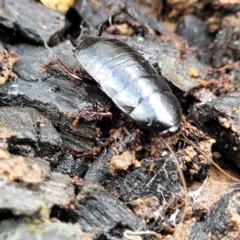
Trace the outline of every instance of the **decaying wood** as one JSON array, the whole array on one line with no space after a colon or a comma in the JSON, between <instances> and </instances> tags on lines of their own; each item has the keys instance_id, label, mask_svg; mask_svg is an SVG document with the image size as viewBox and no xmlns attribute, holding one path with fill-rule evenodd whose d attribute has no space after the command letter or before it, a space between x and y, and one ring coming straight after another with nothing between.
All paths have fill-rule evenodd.
<instances>
[{"instance_id":1,"label":"decaying wood","mask_svg":"<svg viewBox=\"0 0 240 240\"><path fill-rule=\"evenodd\" d=\"M47 240L57 236L66 239L120 239L132 237L146 239L207 239L239 239L239 184L232 184L228 176L238 179L239 163L239 84L239 4L235 1L212 1L208 3L201 1L176 0L160 1L157 7L155 1L145 1L141 6L134 1L86 1L76 0L75 5L65 9L66 16L45 7L38 2L27 0L16 1L10 0L0 4L0 114L0 238L7 238L13 233L19 233L19 239L26 239L43 232ZM77 37L82 29L81 38L86 34L95 35L96 27L110 18L110 24L104 33L105 37L117 38L137 49L157 70L166 80L181 103L184 115L181 131L172 138L167 140L180 164L189 188L188 201L184 201L184 196L172 155L162 140L157 136L136 128L135 123L114 106L89 75L80 68L73 55L73 47L67 39L67 34ZM228 170L226 177L210 166L213 158ZM184 221L179 224L185 206L186 212ZM145 12L144 7L149 12L155 12L151 16ZM111 118L101 118L107 112ZM233 168L229 168L229 162L235 164ZM46 43L57 46L50 48ZM36 219L30 221L26 216Z\"/></svg>"}]
</instances>

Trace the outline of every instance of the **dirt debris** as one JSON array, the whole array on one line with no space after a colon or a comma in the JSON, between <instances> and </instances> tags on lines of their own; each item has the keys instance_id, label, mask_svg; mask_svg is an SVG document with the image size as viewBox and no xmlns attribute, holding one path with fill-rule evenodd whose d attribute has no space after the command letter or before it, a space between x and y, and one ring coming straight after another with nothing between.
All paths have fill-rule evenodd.
<instances>
[{"instance_id":1,"label":"dirt debris","mask_svg":"<svg viewBox=\"0 0 240 240\"><path fill-rule=\"evenodd\" d=\"M0 46L0 85L4 84L7 81L16 77L16 76L13 72L13 66L19 59L16 55L16 54L12 52L8 52L7 50L3 49L1 45Z\"/></svg>"},{"instance_id":2,"label":"dirt debris","mask_svg":"<svg viewBox=\"0 0 240 240\"><path fill-rule=\"evenodd\" d=\"M43 178L41 170L38 165L37 163L32 162L28 161L21 156L11 156L8 152L1 149L0 150L0 178L1 180L14 181L19 181L23 183L35 185L37 185L43 181Z\"/></svg>"},{"instance_id":3,"label":"dirt debris","mask_svg":"<svg viewBox=\"0 0 240 240\"><path fill-rule=\"evenodd\" d=\"M148 222L151 220L160 218L159 217L159 211L160 203L158 198L154 196L150 196L152 197L148 197L140 199L132 200L131 203L130 203L132 207L135 214L146 222Z\"/></svg>"},{"instance_id":4,"label":"dirt debris","mask_svg":"<svg viewBox=\"0 0 240 240\"><path fill-rule=\"evenodd\" d=\"M115 174L120 171L125 171L131 166L136 167L134 168L139 168L141 167L141 163L135 158L135 153L133 152L127 151L123 153L122 154L113 156L109 164L109 171L113 174Z\"/></svg>"}]
</instances>

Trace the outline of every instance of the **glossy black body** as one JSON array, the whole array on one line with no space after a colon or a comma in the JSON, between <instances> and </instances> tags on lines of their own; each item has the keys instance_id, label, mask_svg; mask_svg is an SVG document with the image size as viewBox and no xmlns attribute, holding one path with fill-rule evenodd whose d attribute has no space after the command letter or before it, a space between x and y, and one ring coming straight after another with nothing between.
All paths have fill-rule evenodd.
<instances>
[{"instance_id":1,"label":"glossy black body","mask_svg":"<svg viewBox=\"0 0 240 240\"><path fill-rule=\"evenodd\" d=\"M82 39L74 52L77 59L83 69L100 85L102 89L122 111L131 116L141 127L150 131L164 135L172 135L178 131L182 116L181 107L176 97L172 94L171 90L162 77L160 77L152 66L138 51L124 43L116 39L111 39L96 37L87 37Z\"/></svg>"}]
</instances>

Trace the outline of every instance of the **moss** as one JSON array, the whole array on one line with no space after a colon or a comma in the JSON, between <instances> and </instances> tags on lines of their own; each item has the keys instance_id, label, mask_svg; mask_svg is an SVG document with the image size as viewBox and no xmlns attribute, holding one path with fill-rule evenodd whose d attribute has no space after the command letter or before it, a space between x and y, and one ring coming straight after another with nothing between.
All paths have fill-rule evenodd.
<instances>
[{"instance_id":1,"label":"moss","mask_svg":"<svg viewBox=\"0 0 240 240\"><path fill-rule=\"evenodd\" d=\"M46 232L46 230L39 229L37 226L38 225L33 225L33 224L29 226L28 229L29 233L41 234L45 234Z\"/></svg>"},{"instance_id":2,"label":"moss","mask_svg":"<svg viewBox=\"0 0 240 240\"><path fill-rule=\"evenodd\" d=\"M46 206L45 203L42 203L42 206L39 212L40 217L45 219L49 219L49 211Z\"/></svg>"}]
</instances>

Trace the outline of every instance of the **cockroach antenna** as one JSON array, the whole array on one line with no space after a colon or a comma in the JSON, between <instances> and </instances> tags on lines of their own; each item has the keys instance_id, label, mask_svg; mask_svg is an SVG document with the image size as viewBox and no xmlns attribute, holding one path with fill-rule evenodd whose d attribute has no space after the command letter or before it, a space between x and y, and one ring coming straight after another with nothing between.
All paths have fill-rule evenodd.
<instances>
[{"instance_id":1,"label":"cockroach antenna","mask_svg":"<svg viewBox=\"0 0 240 240\"><path fill-rule=\"evenodd\" d=\"M187 191L188 193L186 182L181 168L177 158L171 147L170 147L164 139L162 139L164 143L172 155L174 159L175 164L179 174L180 178L182 182L183 190L184 190L185 202L183 212L181 219L180 223L181 221L182 223L186 215L188 203L188 196Z\"/></svg>"},{"instance_id":2,"label":"cockroach antenna","mask_svg":"<svg viewBox=\"0 0 240 240\"><path fill-rule=\"evenodd\" d=\"M76 42L70 34L68 34L67 37L70 41L72 45L76 48L78 47L77 40Z\"/></svg>"},{"instance_id":3,"label":"cockroach antenna","mask_svg":"<svg viewBox=\"0 0 240 240\"><path fill-rule=\"evenodd\" d=\"M37 30L39 35L43 42L44 43L44 47L49 51L51 57L55 59L54 60L47 64L42 67L38 72L40 72L44 71L48 68L55 65L59 67L57 68L63 73L75 79L83 80L81 78L76 75L71 73L71 68L62 60L56 56L56 55L51 49L48 45L46 41L40 34L39 30ZM68 36L68 37L71 42L73 46L77 48L78 45L76 41L69 35Z\"/></svg>"}]
</instances>

